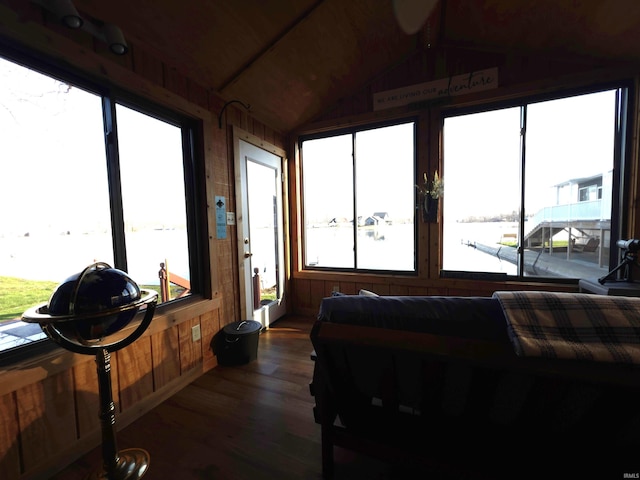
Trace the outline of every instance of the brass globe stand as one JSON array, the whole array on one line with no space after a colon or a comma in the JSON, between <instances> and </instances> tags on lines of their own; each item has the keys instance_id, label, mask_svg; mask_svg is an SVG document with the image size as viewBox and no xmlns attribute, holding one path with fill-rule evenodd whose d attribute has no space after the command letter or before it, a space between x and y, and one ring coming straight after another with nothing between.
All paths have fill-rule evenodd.
<instances>
[{"instance_id":1,"label":"brass globe stand","mask_svg":"<svg viewBox=\"0 0 640 480\"><path fill-rule=\"evenodd\" d=\"M146 450L139 448L126 449L119 452L117 447L115 423L115 405L112 398L110 352L103 348L96 353L96 358L100 404L100 416L102 435L102 445L103 469L90 475L88 479L124 480L141 478L149 468L150 456Z\"/></svg>"},{"instance_id":2,"label":"brass globe stand","mask_svg":"<svg viewBox=\"0 0 640 480\"><path fill-rule=\"evenodd\" d=\"M80 275L70 297L69 314L57 315L51 314L47 305L36 306L24 313L22 318L25 322L38 323L49 338L64 348L76 353L95 355L97 370L100 405L99 417L101 424L103 465L102 469L90 475L88 479L127 480L139 479L148 471L150 460L149 452L138 448L118 450L116 439L115 416L115 405L113 401L111 375L111 352L121 349L131 344L142 335L152 320L157 302L157 293L152 291L139 290L136 283L127 278L134 286L138 297L129 303L108 309L97 308L94 312L77 314L78 291L84 278L90 274L105 268L112 270L108 265L100 263L88 267ZM144 318L129 336L120 332L136 315L142 306L146 306ZM117 331L112 325L117 325Z\"/></svg>"}]
</instances>

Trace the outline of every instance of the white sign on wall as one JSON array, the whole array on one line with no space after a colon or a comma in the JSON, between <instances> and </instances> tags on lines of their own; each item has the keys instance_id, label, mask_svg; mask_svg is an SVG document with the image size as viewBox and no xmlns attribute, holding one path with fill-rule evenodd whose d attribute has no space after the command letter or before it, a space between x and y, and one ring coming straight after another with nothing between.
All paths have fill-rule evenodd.
<instances>
[{"instance_id":1,"label":"white sign on wall","mask_svg":"<svg viewBox=\"0 0 640 480\"><path fill-rule=\"evenodd\" d=\"M406 105L445 97L456 96L498 88L498 69L497 67L438 80L381 92L375 93L373 97L373 107L374 111Z\"/></svg>"}]
</instances>

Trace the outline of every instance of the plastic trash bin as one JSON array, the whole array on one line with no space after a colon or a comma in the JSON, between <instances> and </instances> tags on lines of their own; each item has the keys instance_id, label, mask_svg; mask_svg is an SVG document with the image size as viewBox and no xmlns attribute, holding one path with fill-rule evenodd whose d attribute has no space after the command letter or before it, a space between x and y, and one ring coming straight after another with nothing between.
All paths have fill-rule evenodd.
<instances>
[{"instance_id":1,"label":"plastic trash bin","mask_svg":"<svg viewBox=\"0 0 640 480\"><path fill-rule=\"evenodd\" d=\"M219 365L228 366L247 364L257 358L258 342L262 325L259 322L251 320L245 320L231 323L227 325L223 328L222 337L219 343L217 355Z\"/></svg>"}]
</instances>

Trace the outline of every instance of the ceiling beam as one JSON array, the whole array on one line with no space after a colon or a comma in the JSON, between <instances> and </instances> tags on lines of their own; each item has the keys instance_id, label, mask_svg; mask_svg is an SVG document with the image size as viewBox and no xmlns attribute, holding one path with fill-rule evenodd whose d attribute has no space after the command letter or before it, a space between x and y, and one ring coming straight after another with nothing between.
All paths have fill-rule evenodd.
<instances>
[{"instance_id":1,"label":"ceiling beam","mask_svg":"<svg viewBox=\"0 0 640 480\"><path fill-rule=\"evenodd\" d=\"M309 8L300 15L271 42L267 44L255 55L237 70L217 88L218 92L223 94L225 89L237 81L240 76L284 39L317 9L325 0L318 0Z\"/></svg>"}]
</instances>

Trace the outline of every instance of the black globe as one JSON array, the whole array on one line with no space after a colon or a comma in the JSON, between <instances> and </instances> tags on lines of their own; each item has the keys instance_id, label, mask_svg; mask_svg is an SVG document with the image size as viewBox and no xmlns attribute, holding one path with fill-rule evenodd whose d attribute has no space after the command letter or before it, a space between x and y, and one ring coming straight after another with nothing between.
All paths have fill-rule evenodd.
<instances>
[{"instance_id":1,"label":"black globe","mask_svg":"<svg viewBox=\"0 0 640 480\"><path fill-rule=\"evenodd\" d=\"M78 273L71 276L58 286L51 296L48 306L48 311L52 318L59 317L60 321L55 322L55 328L68 339L73 339L83 343L102 339L119 331L128 325L135 316L139 308L134 306L141 300L141 291L138 285L124 272L103 263L97 263Z\"/></svg>"}]
</instances>

